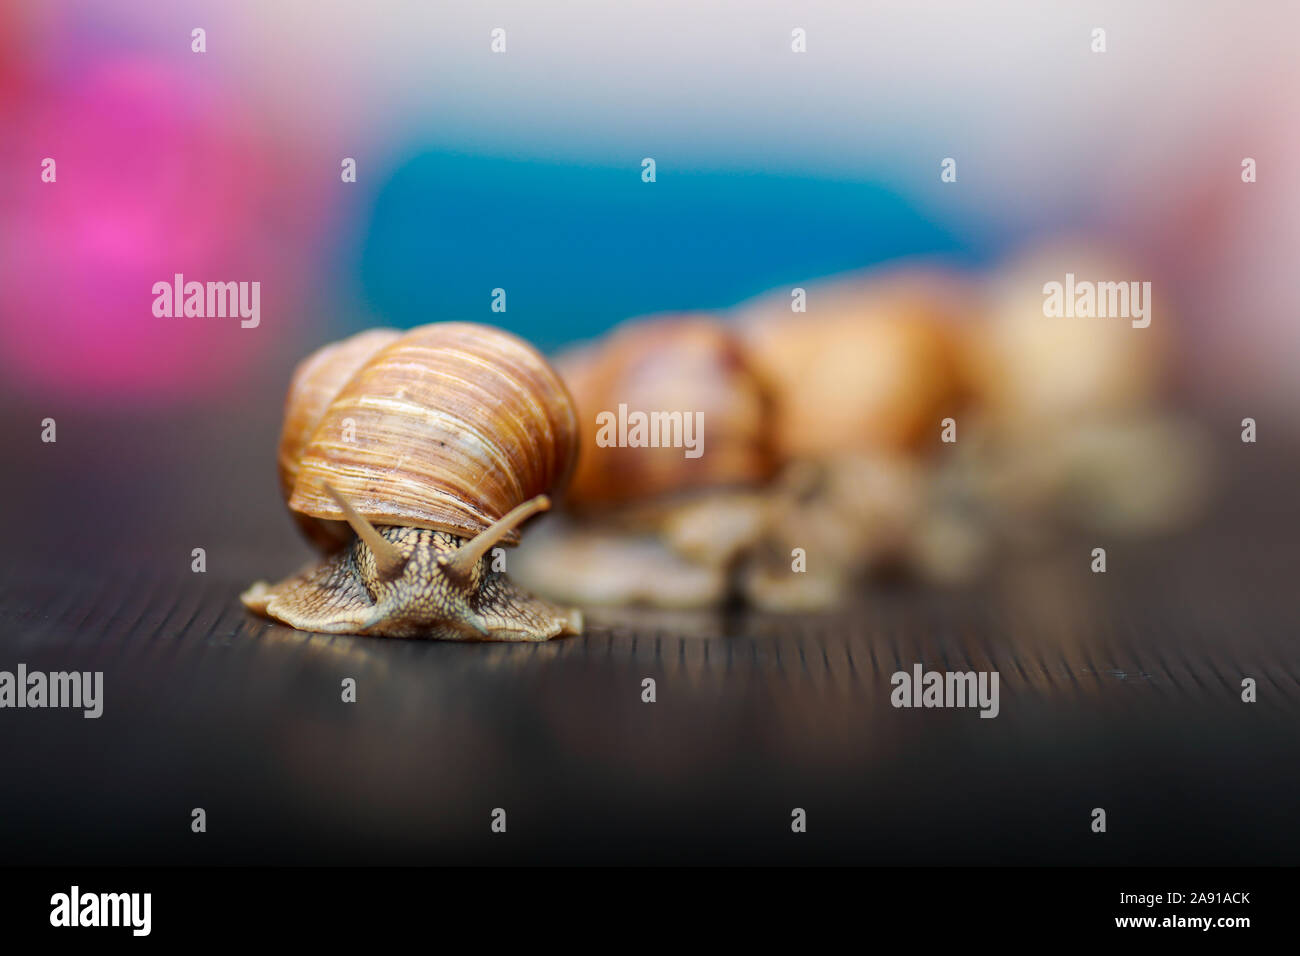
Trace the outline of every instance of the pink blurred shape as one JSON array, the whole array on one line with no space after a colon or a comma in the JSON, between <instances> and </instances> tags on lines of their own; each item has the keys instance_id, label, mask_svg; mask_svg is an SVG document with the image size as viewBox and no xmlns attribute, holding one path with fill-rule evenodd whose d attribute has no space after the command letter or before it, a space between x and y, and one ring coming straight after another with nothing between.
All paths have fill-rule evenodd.
<instances>
[{"instance_id":1,"label":"pink blurred shape","mask_svg":"<svg viewBox=\"0 0 1300 956\"><path fill-rule=\"evenodd\" d=\"M3 180L14 198L0 209L0 350L9 384L35 392L144 398L201 393L240 374L284 328L303 283L308 200L292 172L270 129L207 76L156 62L120 58L61 73L53 84L33 84L10 122ZM260 281L262 325L241 330L238 318L158 318L153 315L153 284L179 273L198 281ZM41 182L42 161L48 156L56 161L57 182Z\"/></svg>"}]
</instances>

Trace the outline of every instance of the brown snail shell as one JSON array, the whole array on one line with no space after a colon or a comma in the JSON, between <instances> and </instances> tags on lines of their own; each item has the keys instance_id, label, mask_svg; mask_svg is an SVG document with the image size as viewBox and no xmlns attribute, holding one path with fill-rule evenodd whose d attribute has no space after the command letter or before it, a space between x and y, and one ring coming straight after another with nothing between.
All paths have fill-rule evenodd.
<instances>
[{"instance_id":1,"label":"brown snail shell","mask_svg":"<svg viewBox=\"0 0 1300 956\"><path fill-rule=\"evenodd\" d=\"M567 352L555 360L577 404L583 445L568 498L569 520L553 524L523 547L517 568L523 579L543 593L591 605L634 604L678 608L716 605L726 599L731 566L761 529L762 503L755 493L777 468L770 433L771 402L767 388L748 363L741 344L728 324L703 314L648 317L624 323L598 342ZM600 432L623 406L629 414L676 413L702 426L699 457L688 457L683 446L601 445Z\"/></svg>"},{"instance_id":2,"label":"brown snail shell","mask_svg":"<svg viewBox=\"0 0 1300 956\"><path fill-rule=\"evenodd\" d=\"M330 346L300 366L287 409L280 468L290 511L306 519L303 530L328 551L339 536L329 522L346 521L357 536L315 565L273 587L258 583L242 597L248 607L301 629L407 637L421 636L461 640L537 640L581 630L581 616L530 597L489 565L491 547L518 542L517 525L550 505L546 493L563 491L577 452L577 422L571 400L557 373L535 349L505 331L467 323L439 323L396 336L384 329Z\"/></svg>"},{"instance_id":3,"label":"brown snail shell","mask_svg":"<svg viewBox=\"0 0 1300 956\"><path fill-rule=\"evenodd\" d=\"M296 369L290 384L277 460L281 489L287 504L296 485L302 453L332 401L347 383L374 354L400 337L402 333L393 329L375 329L362 332L336 343L325 346L302 361ZM290 512L303 532L320 550L328 552L341 548L354 536L345 521L324 521L299 512Z\"/></svg>"},{"instance_id":4,"label":"brown snail shell","mask_svg":"<svg viewBox=\"0 0 1300 956\"><path fill-rule=\"evenodd\" d=\"M768 479L777 467L770 435L770 395L749 363L740 342L726 324L703 314L638 319L621 325L599 343L557 359L557 364L571 389L579 412L582 451L567 502L577 510L645 503L703 489L750 485ZM602 447L598 441L601 413L618 414L621 405L634 412L698 413L703 423L703 454L688 458L681 447Z\"/></svg>"},{"instance_id":5,"label":"brown snail shell","mask_svg":"<svg viewBox=\"0 0 1300 956\"><path fill-rule=\"evenodd\" d=\"M806 313L792 313L788 292L776 293L740 310L739 325L749 354L759 373L774 385L777 403L774 425L780 451L786 459L815 459L862 452L916 453L938 444L942 419L957 416L973 392L967 352L972 297L960 282L952 276L919 272L844 280L809 288Z\"/></svg>"},{"instance_id":6,"label":"brown snail shell","mask_svg":"<svg viewBox=\"0 0 1300 956\"><path fill-rule=\"evenodd\" d=\"M523 502L564 485L577 452L576 419L572 402L557 372L530 346L507 332L469 323L440 323L413 329L373 355L332 400L302 452L289 510L323 520L343 520L343 512L324 487L327 481L363 516L375 522L441 531L470 538ZM503 541L517 544L518 531L510 531Z\"/></svg>"}]
</instances>

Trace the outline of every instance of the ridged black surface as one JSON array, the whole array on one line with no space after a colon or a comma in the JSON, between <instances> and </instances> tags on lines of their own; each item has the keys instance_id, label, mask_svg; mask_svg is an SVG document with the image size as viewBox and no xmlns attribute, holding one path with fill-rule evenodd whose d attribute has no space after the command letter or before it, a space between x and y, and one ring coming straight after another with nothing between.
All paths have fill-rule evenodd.
<instances>
[{"instance_id":1,"label":"ridged black surface","mask_svg":"<svg viewBox=\"0 0 1300 956\"><path fill-rule=\"evenodd\" d=\"M959 593L894 588L866 591L851 611L826 616L594 614L586 636L539 645L457 645L301 634L249 616L236 595L254 578L286 573L307 556L276 499L266 426L248 435L237 416L198 440L180 419L78 431L61 425L59 446L31 451L5 481L26 505L12 510L0 597L0 669L104 670L104 717L86 721L76 711L0 711L0 848L7 863L483 863L503 861L1250 864L1300 861L1300 653L1297 643L1294 471L1278 457L1225 466L1214 510L1203 525L1175 539L1108 542L1108 574L1088 572L1089 541L1006 565ZM888 676L919 661L929 669L998 670L1001 716L983 721L972 711L893 709ZM207 573L190 572L190 548L207 548ZM793 807L808 810L808 833L789 832ZM1258 681L1258 704L1240 702L1242 677ZM1090 832L1091 808L1107 809L1108 833ZM207 810L208 833L190 832L191 808ZM358 703L340 702L342 678L357 679ZM508 833L490 832L490 813L505 808ZM642 678L656 679L658 702L641 702Z\"/></svg>"}]
</instances>

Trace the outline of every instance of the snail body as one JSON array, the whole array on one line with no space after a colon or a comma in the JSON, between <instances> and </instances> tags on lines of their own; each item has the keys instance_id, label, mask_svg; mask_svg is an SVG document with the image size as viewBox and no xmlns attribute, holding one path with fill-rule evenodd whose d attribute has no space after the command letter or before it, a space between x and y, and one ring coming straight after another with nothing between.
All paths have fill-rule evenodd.
<instances>
[{"instance_id":1,"label":"snail body","mask_svg":"<svg viewBox=\"0 0 1300 956\"><path fill-rule=\"evenodd\" d=\"M519 542L518 526L550 505L548 494L563 490L577 454L577 423L571 399L557 374L535 350L507 332L468 323L437 323L399 334L377 329L329 347L301 364L290 389L279 456L281 483L290 512L325 557L275 586L259 582L241 596L247 608L297 628L324 632L458 640L541 640L582 631L581 615L533 597L491 566L494 546Z\"/></svg>"}]
</instances>

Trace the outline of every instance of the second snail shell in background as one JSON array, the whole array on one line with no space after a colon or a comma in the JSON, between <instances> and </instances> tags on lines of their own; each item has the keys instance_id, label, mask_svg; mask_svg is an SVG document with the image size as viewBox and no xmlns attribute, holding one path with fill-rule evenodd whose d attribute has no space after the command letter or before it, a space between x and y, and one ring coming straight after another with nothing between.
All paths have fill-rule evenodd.
<instances>
[{"instance_id":1,"label":"second snail shell in background","mask_svg":"<svg viewBox=\"0 0 1300 956\"><path fill-rule=\"evenodd\" d=\"M710 316L695 314L654 317L625 322L596 343L559 355L554 361L572 392L579 416L583 448L569 493L568 504L577 510L646 505L660 499L711 489L749 486L764 482L775 472L777 462L772 444L770 396L755 373L738 339L726 324ZM698 417L703 426L700 456L688 456L684 447L603 447L598 440L601 414L617 415L621 405L631 412L667 412Z\"/></svg>"},{"instance_id":2,"label":"second snail shell in background","mask_svg":"<svg viewBox=\"0 0 1300 956\"><path fill-rule=\"evenodd\" d=\"M970 346L980 298L976 287L954 274L915 270L857 275L811 285L806 291L806 312L792 312L789 290L774 293L739 307L736 321L750 359L776 395L775 434L783 458L819 459L863 452L916 454L938 444L942 418L956 416L972 398L974 375Z\"/></svg>"}]
</instances>

